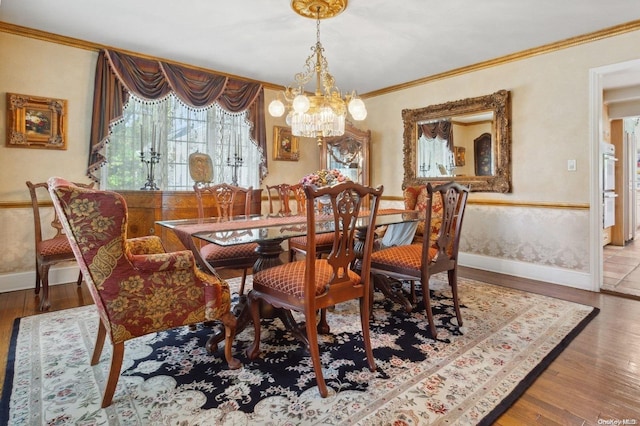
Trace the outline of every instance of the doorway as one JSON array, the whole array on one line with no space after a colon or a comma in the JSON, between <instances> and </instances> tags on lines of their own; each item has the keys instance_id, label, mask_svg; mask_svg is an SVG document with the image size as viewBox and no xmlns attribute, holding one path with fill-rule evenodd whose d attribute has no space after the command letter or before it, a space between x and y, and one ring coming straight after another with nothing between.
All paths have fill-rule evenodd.
<instances>
[{"instance_id":1,"label":"doorway","mask_svg":"<svg viewBox=\"0 0 640 426\"><path fill-rule=\"evenodd\" d=\"M590 70L590 149L592 169L590 181L590 206L590 258L592 282L592 290L597 291L602 290L605 276L603 272L605 254L602 243L603 239L603 204L602 200L603 182L603 165L601 160L600 143L608 139L609 120L636 117L640 116L640 98L632 93L640 93L640 59L606 66ZM636 220L639 214L637 204L639 194L636 191L636 173L629 184L628 176L625 183L621 181L620 190L633 191L628 198L635 201L622 207L623 216L633 228L627 228L629 240L635 243L640 233L636 233L640 220ZM632 148L627 145L627 149L617 150L622 164L630 170L637 171L637 163L638 159L637 148ZM634 253L633 258L640 257Z\"/></svg>"},{"instance_id":2,"label":"doorway","mask_svg":"<svg viewBox=\"0 0 640 426\"><path fill-rule=\"evenodd\" d=\"M638 151L639 117L631 118L617 119L612 121L612 142L621 147L621 154L617 165L622 176L620 180L622 184L619 191L618 206L619 213L617 217L620 222L617 226L617 235L619 239L615 244L608 244L603 247L603 280L600 291L640 297L640 234L637 229L640 225L638 204L640 197L638 185L640 181L638 178L640 154Z\"/></svg>"}]
</instances>

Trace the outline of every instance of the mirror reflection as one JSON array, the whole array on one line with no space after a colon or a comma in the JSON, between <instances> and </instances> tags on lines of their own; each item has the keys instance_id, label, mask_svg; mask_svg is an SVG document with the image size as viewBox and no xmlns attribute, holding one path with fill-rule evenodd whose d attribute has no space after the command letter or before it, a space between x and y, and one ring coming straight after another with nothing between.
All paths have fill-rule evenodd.
<instances>
[{"instance_id":1,"label":"mirror reflection","mask_svg":"<svg viewBox=\"0 0 640 426\"><path fill-rule=\"evenodd\" d=\"M344 135L340 136L324 138L321 156L321 168L326 169L336 169L353 181L358 182L365 185L369 185L369 154L370 130L365 131L354 127L351 123L347 122Z\"/></svg>"},{"instance_id":2,"label":"mirror reflection","mask_svg":"<svg viewBox=\"0 0 640 426\"><path fill-rule=\"evenodd\" d=\"M447 118L440 120L430 120L417 123L417 177L427 178L448 176L452 177L461 176L493 176L493 156L492 147L493 121L494 115L493 111L484 111L478 113Z\"/></svg>"},{"instance_id":3,"label":"mirror reflection","mask_svg":"<svg viewBox=\"0 0 640 426\"><path fill-rule=\"evenodd\" d=\"M403 109L404 133L404 175L403 188L415 185L422 185L429 181L440 181L455 180L470 187L474 192L511 192L511 149L510 106L509 91L502 90L490 95L471 98L415 109Z\"/></svg>"}]
</instances>

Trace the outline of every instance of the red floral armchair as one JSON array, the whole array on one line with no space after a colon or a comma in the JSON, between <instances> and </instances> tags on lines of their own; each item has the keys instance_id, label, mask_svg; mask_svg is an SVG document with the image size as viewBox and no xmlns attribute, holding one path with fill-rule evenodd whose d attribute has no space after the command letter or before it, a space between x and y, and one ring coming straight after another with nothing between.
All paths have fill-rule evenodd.
<instances>
[{"instance_id":1,"label":"red floral armchair","mask_svg":"<svg viewBox=\"0 0 640 426\"><path fill-rule=\"evenodd\" d=\"M426 185L406 187L403 192L404 205L406 210L417 210L424 211L428 203L429 196ZM434 197L431 208L432 212L432 227L430 237L433 243L437 237L442 219L442 212L443 208L442 199L439 192L433 194ZM414 242L421 242L424 235L424 229L425 223L422 221L418 223L414 239Z\"/></svg>"},{"instance_id":2,"label":"red floral armchair","mask_svg":"<svg viewBox=\"0 0 640 426\"><path fill-rule=\"evenodd\" d=\"M240 362L232 356L232 343L235 333L236 319L230 312L230 291L227 283L217 276L206 274L195 267L194 254L190 251L166 253L160 239L156 236L126 239L127 210L125 201L118 193L81 188L63 179L54 177L49 179L49 191L59 216L98 310L101 319L91 364L98 363L107 332L113 345L113 352L109 376L102 402L103 408L110 405L115 391L123 359L124 341L154 332L212 320L221 320L225 328L225 357L230 369L239 368Z\"/></svg>"}]
</instances>

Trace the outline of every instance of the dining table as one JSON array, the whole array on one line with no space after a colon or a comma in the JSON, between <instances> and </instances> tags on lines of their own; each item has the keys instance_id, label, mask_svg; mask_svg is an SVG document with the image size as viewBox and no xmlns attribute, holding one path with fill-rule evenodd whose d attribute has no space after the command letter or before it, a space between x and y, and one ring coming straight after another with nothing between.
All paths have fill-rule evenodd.
<instances>
[{"instance_id":1,"label":"dining table","mask_svg":"<svg viewBox=\"0 0 640 426\"><path fill-rule=\"evenodd\" d=\"M203 242L226 246L249 243L257 243L256 253L260 254L253 267L253 273L282 263L281 255L283 251L282 244L286 239L307 235L307 215L255 214L253 215L241 215L228 218L214 217L156 221L158 225L171 229L184 246L193 252L197 265L203 270L215 274L215 269L201 256L200 246ZM423 220L425 216L416 210L392 209L379 209L373 226L378 227ZM400 287L384 277L373 277L373 286L389 298L401 304L409 312L414 308ZM299 328L288 310L276 310L261 306L261 317L278 316L299 340L306 342L304 332ZM368 210L362 210L358 218L355 248L356 256L360 253L366 231L370 227ZM246 303L246 297L242 296L233 310L238 319L237 329L238 333L246 327L250 321L250 315ZM318 213L315 218L316 234L332 232L335 226L332 214ZM219 342L223 340L224 335L209 339L213 346L207 348L212 352ZM354 264L354 269L358 270L358 258Z\"/></svg>"}]
</instances>

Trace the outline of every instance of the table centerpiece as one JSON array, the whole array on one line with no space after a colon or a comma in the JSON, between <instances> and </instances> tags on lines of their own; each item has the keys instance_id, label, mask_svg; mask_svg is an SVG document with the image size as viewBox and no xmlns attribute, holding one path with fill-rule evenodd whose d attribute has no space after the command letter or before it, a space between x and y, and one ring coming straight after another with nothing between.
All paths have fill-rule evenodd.
<instances>
[{"instance_id":1,"label":"table centerpiece","mask_svg":"<svg viewBox=\"0 0 640 426\"><path fill-rule=\"evenodd\" d=\"M303 186L312 185L319 187L331 186L341 182L349 181L350 179L346 176L342 174L339 170L335 169L327 170L329 169L323 169L307 175L300 179L299 183L303 185Z\"/></svg>"}]
</instances>

